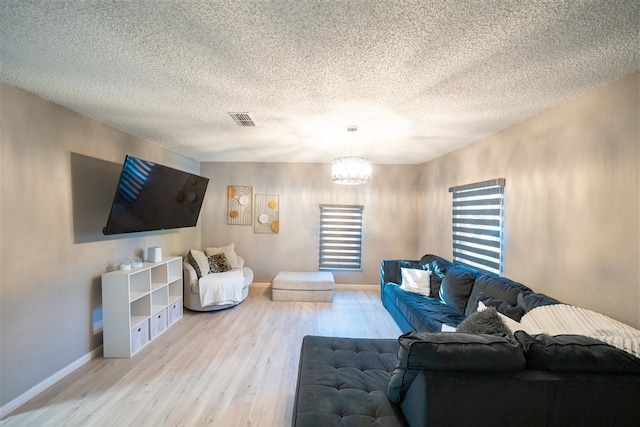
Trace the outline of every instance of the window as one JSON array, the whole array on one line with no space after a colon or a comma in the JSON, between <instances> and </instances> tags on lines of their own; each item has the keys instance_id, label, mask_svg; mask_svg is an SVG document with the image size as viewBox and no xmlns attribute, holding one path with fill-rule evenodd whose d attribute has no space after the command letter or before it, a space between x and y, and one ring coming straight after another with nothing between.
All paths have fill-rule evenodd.
<instances>
[{"instance_id":1,"label":"window","mask_svg":"<svg viewBox=\"0 0 640 427\"><path fill-rule=\"evenodd\" d=\"M361 270L362 266L361 261L363 214L363 206L351 205L320 205L319 265L319 269L332 270Z\"/></svg>"},{"instance_id":2,"label":"window","mask_svg":"<svg viewBox=\"0 0 640 427\"><path fill-rule=\"evenodd\" d=\"M449 188L453 195L453 259L456 263L463 264L476 269L490 272L501 275L502 273L504 203L504 188L506 181L503 177L502 178Z\"/></svg>"}]
</instances>

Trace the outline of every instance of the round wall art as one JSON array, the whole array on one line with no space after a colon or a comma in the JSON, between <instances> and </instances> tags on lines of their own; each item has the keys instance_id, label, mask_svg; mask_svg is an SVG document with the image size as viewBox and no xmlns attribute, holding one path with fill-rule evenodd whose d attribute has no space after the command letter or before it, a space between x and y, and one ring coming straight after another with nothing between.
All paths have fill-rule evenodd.
<instances>
[{"instance_id":1,"label":"round wall art","mask_svg":"<svg viewBox=\"0 0 640 427\"><path fill-rule=\"evenodd\" d=\"M227 224L232 225L252 225L252 186L228 186L227 217Z\"/></svg>"},{"instance_id":2,"label":"round wall art","mask_svg":"<svg viewBox=\"0 0 640 427\"><path fill-rule=\"evenodd\" d=\"M271 194L256 194L255 199L255 210L256 220L254 224L254 232L262 234L275 234L279 233L279 195Z\"/></svg>"}]
</instances>

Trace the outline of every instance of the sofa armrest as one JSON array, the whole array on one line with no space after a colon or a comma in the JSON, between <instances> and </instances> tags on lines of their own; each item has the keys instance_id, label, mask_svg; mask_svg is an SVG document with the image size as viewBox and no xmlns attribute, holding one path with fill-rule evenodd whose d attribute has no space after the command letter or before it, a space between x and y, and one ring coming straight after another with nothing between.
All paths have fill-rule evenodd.
<instances>
[{"instance_id":1,"label":"sofa armrest","mask_svg":"<svg viewBox=\"0 0 640 427\"><path fill-rule=\"evenodd\" d=\"M394 259L382 259L380 266L380 294L381 298L383 297L385 284L393 280L389 279L392 277L396 277L399 273L398 262L400 260Z\"/></svg>"},{"instance_id":2,"label":"sofa armrest","mask_svg":"<svg viewBox=\"0 0 640 427\"><path fill-rule=\"evenodd\" d=\"M237 268L243 269L245 261L243 258L236 254L237 262Z\"/></svg>"},{"instance_id":3,"label":"sofa armrest","mask_svg":"<svg viewBox=\"0 0 640 427\"><path fill-rule=\"evenodd\" d=\"M184 279L189 281L188 282L191 287L192 286L198 282L198 278L195 269L188 262L184 262L183 265L183 269L185 273L185 275Z\"/></svg>"}]
</instances>

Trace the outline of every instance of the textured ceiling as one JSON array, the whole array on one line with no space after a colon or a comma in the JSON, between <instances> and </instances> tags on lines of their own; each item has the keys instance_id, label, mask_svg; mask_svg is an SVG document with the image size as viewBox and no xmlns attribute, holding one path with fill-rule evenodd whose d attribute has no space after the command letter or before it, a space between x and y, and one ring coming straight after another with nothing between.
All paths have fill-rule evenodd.
<instances>
[{"instance_id":1,"label":"textured ceiling","mask_svg":"<svg viewBox=\"0 0 640 427\"><path fill-rule=\"evenodd\" d=\"M200 161L330 162L338 155L354 154L367 156L375 163L422 163L491 134L640 68L639 42L640 8L639 0L501 1L294 1L51 1L1 0L0 5L0 81L21 88L66 107ZM227 112L249 112L258 126L239 127ZM352 123L360 128L353 135L345 130Z\"/></svg>"}]
</instances>

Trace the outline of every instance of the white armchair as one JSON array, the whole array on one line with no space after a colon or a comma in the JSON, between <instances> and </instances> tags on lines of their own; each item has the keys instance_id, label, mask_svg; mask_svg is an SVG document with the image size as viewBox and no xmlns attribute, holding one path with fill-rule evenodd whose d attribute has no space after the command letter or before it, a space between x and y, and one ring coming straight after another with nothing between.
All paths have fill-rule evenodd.
<instances>
[{"instance_id":1,"label":"white armchair","mask_svg":"<svg viewBox=\"0 0 640 427\"><path fill-rule=\"evenodd\" d=\"M249 287L253 280L253 271L248 267L244 267L244 259L237 255L234 250L234 243L220 248L206 248L204 252L192 249L183 262L184 278L183 282L184 288L184 306L190 310L199 311L210 311L219 310L235 306L246 299L248 295ZM223 252L231 269L223 272L211 272L210 258Z\"/></svg>"}]
</instances>

